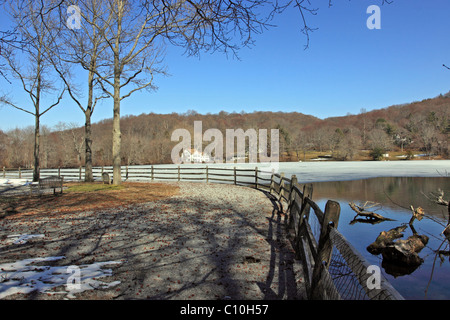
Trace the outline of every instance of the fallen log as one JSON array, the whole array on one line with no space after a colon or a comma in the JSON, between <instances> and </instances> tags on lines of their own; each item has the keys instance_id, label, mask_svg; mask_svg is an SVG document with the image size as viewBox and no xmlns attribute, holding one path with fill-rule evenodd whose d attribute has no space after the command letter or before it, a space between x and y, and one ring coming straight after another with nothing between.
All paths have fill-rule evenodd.
<instances>
[{"instance_id":1,"label":"fallen log","mask_svg":"<svg viewBox=\"0 0 450 320\"><path fill-rule=\"evenodd\" d=\"M423 259L419 257L418 253L423 249L428 242L429 238L425 235L415 234L404 240L399 240L394 243L388 244L382 252L383 259L385 259L388 261L393 261L406 265L419 265L423 263Z\"/></svg>"},{"instance_id":2,"label":"fallen log","mask_svg":"<svg viewBox=\"0 0 450 320\"><path fill-rule=\"evenodd\" d=\"M367 249L371 254L375 254L376 255L382 253L383 250L396 239L403 237L403 233L407 227L408 226L404 225L392 229L388 231L382 231L373 243L368 246Z\"/></svg>"},{"instance_id":3,"label":"fallen log","mask_svg":"<svg viewBox=\"0 0 450 320\"><path fill-rule=\"evenodd\" d=\"M354 219L358 216L361 216L366 218L367 219L377 220L386 221L394 221L379 214L373 212L367 211L366 210L366 205L362 206L359 206L352 202L350 202L349 205L353 211L355 211L357 214ZM374 205L370 206L373 207L373 206Z\"/></svg>"}]
</instances>

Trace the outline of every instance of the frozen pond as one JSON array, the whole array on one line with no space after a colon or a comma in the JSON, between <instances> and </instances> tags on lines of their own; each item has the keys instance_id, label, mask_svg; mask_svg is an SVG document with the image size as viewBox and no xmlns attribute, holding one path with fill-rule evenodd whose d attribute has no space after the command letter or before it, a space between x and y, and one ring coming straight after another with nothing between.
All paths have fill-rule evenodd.
<instances>
[{"instance_id":1,"label":"frozen pond","mask_svg":"<svg viewBox=\"0 0 450 320\"><path fill-rule=\"evenodd\" d=\"M279 171L284 173L288 177L293 174L297 175L299 183L310 182L333 181L353 180L380 177L439 177L450 173L450 160L417 160L415 161L338 161L302 162L295 163L291 162L287 163L280 163Z\"/></svg>"},{"instance_id":2,"label":"frozen pond","mask_svg":"<svg viewBox=\"0 0 450 320\"><path fill-rule=\"evenodd\" d=\"M215 168L234 168L232 167L253 169L257 166L259 170L270 172L284 173L286 177L290 178L293 174L297 175L299 183L330 181L336 181L353 180L380 177L433 177L446 176L450 175L450 160L414 160L412 161L328 161L306 162L284 162L272 164L262 163L235 163L207 164L212 171ZM65 180L79 180L79 168L73 168L71 169L61 169L61 174L65 176ZM132 173L138 171L146 171L148 176L152 167L149 165L140 165L138 166L129 166L130 179L134 180ZM23 169L21 173L21 183L31 182L32 178L32 169ZM18 178L18 172L8 171L5 178L0 179L0 184L4 185L8 183L8 178ZM41 169L41 177L58 174L58 169ZM182 164L180 168L204 168L206 164ZM175 168L179 165L169 164L162 165L154 165L154 168ZM94 167L94 176L98 178L101 176L101 167ZM112 173L112 166L102 168L108 172ZM125 176L127 166L122 166L122 175ZM82 177L84 177L84 170L82 167ZM16 183L11 180L9 184ZM175 170L173 177L176 177Z\"/></svg>"}]
</instances>

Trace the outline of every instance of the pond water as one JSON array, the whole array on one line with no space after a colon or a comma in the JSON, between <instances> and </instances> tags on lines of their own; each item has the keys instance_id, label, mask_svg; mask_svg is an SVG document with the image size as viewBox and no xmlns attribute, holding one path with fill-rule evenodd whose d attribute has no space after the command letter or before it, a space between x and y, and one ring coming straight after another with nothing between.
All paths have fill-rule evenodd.
<instances>
[{"instance_id":1,"label":"pond water","mask_svg":"<svg viewBox=\"0 0 450 320\"><path fill-rule=\"evenodd\" d=\"M431 192L435 192L439 189L443 189L447 199L450 195L450 177L385 177L348 181L314 182L313 200L323 209L327 200L331 199L340 202L341 212L338 229L364 257L371 264L378 265L387 279L405 299L450 299L450 273L449 244L441 234L447 223L448 218L447 207L435 204L427 198ZM425 248L420 251L419 256L423 259L423 263L416 268L408 269L387 265L383 260L382 255L374 255L368 252L367 248L377 237L380 233L402 225L408 224L412 215L411 204L414 208L421 207L426 211L423 219L414 221L413 226L418 234L428 236L429 240ZM356 214L350 207L348 203L362 204L367 201L373 201L381 205L371 210L394 221L383 221L376 224L372 224L362 221L354 222ZM409 225L404 232L403 240L413 234ZM436 252L441 251L441 256Z\"/></svg>"}]
</instances>

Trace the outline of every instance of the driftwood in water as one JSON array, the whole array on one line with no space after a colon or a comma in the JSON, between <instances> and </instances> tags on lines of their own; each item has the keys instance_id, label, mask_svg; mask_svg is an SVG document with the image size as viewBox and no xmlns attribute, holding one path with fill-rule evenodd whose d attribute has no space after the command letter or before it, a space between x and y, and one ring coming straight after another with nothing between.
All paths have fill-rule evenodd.
<instances>
[{"instance_id":1,"label":"driftwood in water","mask_svg":"<svg viewBox=\"0 0 450 320\"><path fill-rule=\"evenodd\" d=\"M439 188L437 193L431 193L429 194L435 198L435 203L445 206L450 207L450 200L445 200L444 197L444 191L440 189Z\"/></svg>"},{"instance_id":2,"label":"driftwood in water","mask_svg":"<svg viewBox=\"0 0 450 320\"><path fill-rule=\"evenodd\" d=\"M418 221L422 220L423 216L424 216L424 212L422 208L420 207L416 208L416 209L411 205L410 207L412 211L412 216L409 222L410 226L416 218Z\"/></svg>"},{"instance_id":3,"label":"driftwood in water","mask_svg":"<svg viewBox=\"0 0 450 320\"><path fill-rule=\"evenodd\" d=\"M439 188L437 193L430 193L431 198L425 195L427 198L439 205L442 205L447 207L448 215L447 220L448 218L448 222L447 225L443 231L442 234L444 234L446 238L450 241L450 200L445 200L444 197L444 191L440 189Z\"/></svg>"},{"instance_id":4,"label":"driftwood in water","mask_svg":"<svg viewBox=\"0 0 450 320\"><path fill-rule=\"evenodd\" d=\"M352 202L348 203L352 210L356 212L358 214L354 217L361 216L372 220L387 221L392 221L392 219L386 218L383 216L374 212L366 211L367 205L371 202L367 201L366 202L363 206L356 205L356 204ZM369 208L371 208L379 204L371 204Z\"/></svg>"},{"instance_id":5,"label":"driftwood in water","mask_svg":"<svg viewBox=\"0 0 450 320\"><path fill-rule=\"evenodd\" d=\"M403 233L404 231L407 227L405 224L404 226L400 226L392 229L388 231L382 231L374 242L367 247L367 250L371 253L376 255L382 253L383 250L396 239L403 237Z\"/></svg>"},{"instance_id":6,"label":"driftwood in water","mask_svg":"<svg viewBox=\"0 0 450 320\"><path fill-rule=\"evenodd\" d=\"M423 261L423 259L419 257L418 253L423 249L428 242L429 238L425 235L415 234L404 240L399 240L386 246L386 247L382 252L383 258L389 261L393 261L406 265L420 265Z\"/></svg>"},{"instance_id":7,"label":"driftwood in water","mask_svg":"<svg viewBox=\"0 0 450 320\"><path fill-rule=\"evenodd\" d=\"M450 200L445 200L444 197L444 191L440 189L438 189L438 194L435 195L435 202L440 205L446 206L448 211L448 223L446 227L443 231L442 234L444 234L446 238L450 241Z\"/></svg>"},{"instance_id":8,"label":"driftwood in water","mask_svg":"<svg viewBox=\"0 0 450 320\"><path fill-rule=\"evenodd\" d=\"M381 232L375 241L366 248L371 254L382 254L383 260L389 263L397 265L412 266L420 265L423 261L423 259L419 257L418 253L423 249L428 242L429 238L425 235L419 235L415 230L411 224L410 227L414 234L406 239L394 241L396 239L403 237L403 233L407 227L407 225L403 225L392 229L386 232L386 231Z\"/></svg>"}]
</instances>

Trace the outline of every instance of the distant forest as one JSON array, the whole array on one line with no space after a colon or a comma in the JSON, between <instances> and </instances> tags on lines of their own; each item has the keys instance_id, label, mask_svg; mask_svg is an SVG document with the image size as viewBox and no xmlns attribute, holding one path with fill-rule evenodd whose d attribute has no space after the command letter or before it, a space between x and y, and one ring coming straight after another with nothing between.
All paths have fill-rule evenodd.
<instances>
[{"instance_id":1,"label":"distant forest","mask_svg":"<svg viewBox=\"0 0 450 320\"><path fill-rule=\"evenodd\" d=\"M180 128L188 129L193 137L193 125L196 120L202 120L203 132L209 128L218 128L225 135L225 129L269 129L279 129L281 161L307 161L309 155L323 155L336 160L382 159L384 154L391 152L411 158L418 152L430 158L450 159L449 139L450 127L450 94L445 94L435 98L366 112L363 108L359 114L322 119L296 112L274 112L230 113L222 111L216 114L203 115L191 110L181 114L142 114L138 116L121 116L122 148L122 165L155 164L171 163L171 150L179 141L171 141L171 135L174 130ZM54 127L41 126L41 138L40 159L42 168L69 167L84 166L84 128L70 123L60 123ZM4 132L0 130L0 166L9 167L33 167L34 126ZM112 139L111 135L112 119L106 119L92 125L93 146L93 166L112 165Z\"/></svg>"}]
</instances>

